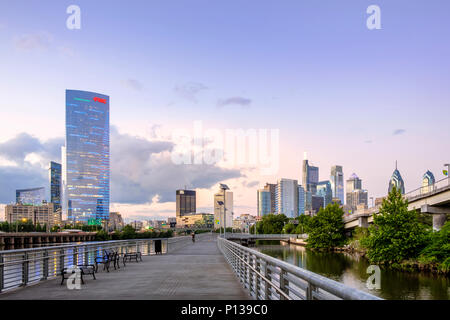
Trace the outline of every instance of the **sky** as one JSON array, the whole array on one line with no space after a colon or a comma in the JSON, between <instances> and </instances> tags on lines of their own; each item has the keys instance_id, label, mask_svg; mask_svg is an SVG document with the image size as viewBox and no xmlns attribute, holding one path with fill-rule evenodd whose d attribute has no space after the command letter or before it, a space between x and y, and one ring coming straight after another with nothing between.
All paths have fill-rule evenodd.
<instances>
[{"instance_id":1,"label":"sky","mask_svg":"<svg viewBox=\"0 0 450 320\"><path fill-rule=\"evenodd\" d=\"M282 178L301 179L301 163L306 151L309 161L320 168L320 180L329 180L331 165L343 165L345 179L356 172L371 197L385 196L396 159L408 191L420 187L422 175L430 169L439 181L442 177L443 164L450 161L449 131L450 81L449 2L445 0L392 1L370 0L311 0L253 1L221 0L79 1L16 1L0 2L0 204L14 202L15 189L48 185L48 160L60 161L60 148L64 143L65 89L75 89L99 92L110 96L111 120L111 208L130 218L175 216L175 189L187 187L198 190L198 212L213 212L213 196L221 182L227 183L234 193L234 212L256 214L256 191L267 183ZM276 154L279 159L278 169L268 174L261 171L261 162L178 164L173 161L174 150L189 150L175 133L182 131L194 136L196 124L201 123L204 132L214 130L224 136L227 130L265 130L278 132ZM74 3L81 9L81 29L68 29L66 9ZM370 15L365 10L375 3L381 10L381 29L369 30L365 24ZM223 147L208 140L203 146Z\"/></svg>"}]
</instances>

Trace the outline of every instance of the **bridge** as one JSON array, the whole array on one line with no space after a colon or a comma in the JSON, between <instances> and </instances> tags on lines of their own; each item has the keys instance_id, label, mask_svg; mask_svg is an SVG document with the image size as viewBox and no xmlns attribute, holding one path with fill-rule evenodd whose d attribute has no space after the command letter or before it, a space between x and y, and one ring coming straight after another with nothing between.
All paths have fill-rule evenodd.
<instances>
[{"instance_id":1,"label":"bridge","mask_svg":"<svg viewBox=\"0 0 450 320\"><path fill-rule=\"evenodd\" d=\"M205 299L226 300L269 299L279 300L322 299L380 299L374 296L305 270L220 237L213 233L199 234L194 244L189 236L161 239L143 239L97 242L28 249L0 251L0 300L19 299L49 299L54 300L65 299L122 299L155 299L201 300ZM97 280L87 277L80 290L69 290L66 285L60 285L59 269L76 264L93 263L93 259L104 249L116 249L120 253L139 251L143 253L143 262L131 262L117 270L97 272ZM158 240L162 242L162 255L155 255L155 244Z\"/></svg>"},{"instance_id":2,"label":"bridge","mask_svg":"<svg viewBox=\"0 0 450 320\"><path fill-rule=\"evenodd\" d=\"M431 214L433 218L433 230L440 230L445 223L450 212L450 181L448 177L430 186L424 186L407 193L405 197L408 201L408 210L420 210L422 213ZM357 211L353 214L344 218L345 226L346 229L352 229L356 227L368 227L369 223L373 223L373 215L379 213L380 205L372 208Z\"/></svg>"}]
</instances>

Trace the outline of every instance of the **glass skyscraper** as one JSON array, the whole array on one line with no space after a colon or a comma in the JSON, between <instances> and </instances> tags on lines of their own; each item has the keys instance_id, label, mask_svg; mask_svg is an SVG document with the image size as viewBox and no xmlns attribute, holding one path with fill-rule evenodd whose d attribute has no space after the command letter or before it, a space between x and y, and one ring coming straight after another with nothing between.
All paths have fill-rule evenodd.
<instances>
[{"instance_id":1,"label":"glass skyscraper","mask_svg":"<svg viewBox=\"0 0 450 320\"><path fill-rule=\"evenodd\" d=\"M196 191L194 190L177 190L176 193L176 217L181 217L187 214L197 213L196 212Z\"/></svg>"},{"instance_id":2,"label":"glass skyscraper","mask_svg":"<svg viewBox=\"0 0 450 320\"><path fill-rule=\"evenodd\" d=\"M63 213L67 215L68 219L75 222L88 223L94 219L99 220L109 219L110 187L110 143L109 138L110 134L109 121L109 96L92 92L72 90L66 90L66 145L63 149L62 155L63 161Z\"/></svg>"},{"instance_id":3,"label":"glass skyscraper","mask_svg":"<svg viewBox=\"0 0 450 320\"><path fill-rule=\"evenodd\" d=\"M340 200L342 205L343 203L344 205L344 184L343 171L343 167L338 165L336 165L331 168L331 173L330 178L332 193L332 197Z\"/></svg>"},{"instance_id":4,"label":"glass skyscraper","mask_svg":"<svg viewBox=\"0 0 450 320\"><path fill-rule=\"evenodd\" d=\"M61 181L62 169L61 164L51 161L53 162L50 162L49 174L50 186L50 202L54 204L54 211L56 211L61 208Z\"/></svg>"},{"instance_id":5,"label":"glass skyscraper","mask_svg":"<svg viewBox=\"0 0 450 320\"><path fill-rule=\"evenodd\" d=\"M40 187L38 188L22 189L16 190L16 204L31 205L42 205L43 201L47 200L46 199L45 189L44 187Z\"/></svg>"},{"instance_id":6,"label":"glass skyscraper","mask_svg":"<svg viewBox=\"0 0 450 320\"><path fill-rule=\"evenodd\" d=\"M260 217L264 216L271 213L271 194L270 190L265 189L261 189L257 191L257 216Z\"/></svg>"},{"instance_id":7,"label":"glass skyscraper","mask_svg":"<svg viewBox=\"0 0 450 320\"><path fill-rule=\"evenodd\" d=\"M328 181L321 181L323 182L319 182L317 186L317 196L320 196L324 198L324 201L323 206L325 207L332 202L332 192L331 183Z\"/></svg>"},{"instance_id":8,"label":"glass skyscraper","mask_svg":"<svg viewBox=\"0 0 450 320\"><path fill-rule=\"evenodd\" d=\"M397 168L397 163L396 161L396 166L394 171L389 182L388 194L389 193L390 193L394 187L399 190L400 190L401 194L405 194L405 187L404 182L400 173L398 169Z\"/></svg>"}]
</instances>

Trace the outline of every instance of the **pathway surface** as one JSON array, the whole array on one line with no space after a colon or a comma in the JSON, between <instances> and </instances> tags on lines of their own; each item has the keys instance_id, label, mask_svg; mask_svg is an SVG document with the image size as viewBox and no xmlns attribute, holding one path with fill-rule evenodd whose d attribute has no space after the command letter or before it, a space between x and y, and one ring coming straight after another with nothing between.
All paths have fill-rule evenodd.
<instances>
[{"instance_id":1,"label":"pathway surface","mask_svg":"<svg viewBox=\"0 0 450 320\"><path fill-rule=\"evenodd\" d=\"M151 256L143 256L143 262L133 262L127 263L126 267L119 270L112 269L109 273L100 270L96 275L98 280L93 280L91 276L86 276L85 283L80 290L69 290L66 285L60 285L60 278L44 281L31 286L0 294L0 300L9 299L89 299L122 299L148 299L152 300L163 299L221 300L250 299L217 247L216 238L207 236L202 239L165 255Z\"/></svg>"}]
</instances>

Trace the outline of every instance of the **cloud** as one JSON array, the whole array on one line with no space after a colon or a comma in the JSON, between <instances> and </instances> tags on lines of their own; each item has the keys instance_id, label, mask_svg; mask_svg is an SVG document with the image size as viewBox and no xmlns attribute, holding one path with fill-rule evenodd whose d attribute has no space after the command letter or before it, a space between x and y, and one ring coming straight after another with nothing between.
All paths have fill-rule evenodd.
<instances>
[{"instance_id":1,"label":"cloud","mask_svg":"<svg viewBox=\"0 0 450 320\"><path fill-rule=\"evenodd\" d=\"M175 191L185 185L195 188L209 188L220 182L228 179L240 177L242 173L238 170L225 169L212 165L178 165L173 163L170 153L175 145L170 141L153 141L120 133L114 129L111 133L112 146L111 163L111 197L113 202L140 204L151 202L156 195L160 202L175 201Z\"/></svg>"},{"instance_id":2,"label":"cloud","mask_svg":"<svg viewBox=\"0 0 450 320\"><path fill-rule=\"evenodd\" d=\"M207 87L201 83L194 82L190 82L185 84L176 86L174 89L177 94L181 97L192 102L197 103L197 96L199 92L209 89Z\"/></svg>"},{"instance_id":3,"label":"cloud","mask_svg":"<svg viewBox=\"0 0 450 320\"><path fill-rule=\"evenodd\" d=\"M144 138L121 133L115 127L111 125L111 202L122 204L146 204L154 202L166 202L175 201L175 190L186 185L195 188L209 188L220 182L228 179L240 177L242 173L238 170L226 169L211 165L176 165L171 158L171 152L174 147L174 142L162 140L149 140ZM48 165L50 161L60 161L60 149L64 144L64 138L57 138L43 141L26 133L21 133L9 140L0 144L0 157L17 165L0 165L0 202L7 203L14 201L15 189L44 186L48 188ZM37 158L38 161L29 162L28 158Z\"/></svg>"},{"instance_id":4,"label":"cloud","mask_svg":"<svg viewBox=\"0 0 450 320\"><path fill-rule=\"evenodd\" d=\"M364 143L369 144L370 144L374 141L370 140L365 140Z\"/></svg>"},{"instance_id":5,"label":"cloud","mask_svg":"<svg viewBox=\"0 0 450 320\"><path fill-rule=\"evenodd\" d=\"M406 132L406 130L402 129L398 129L394 131L393 134L394 135L400 135Z\"/></svg>"},{"instance_id":6,"label":"cloud","mask_svg":"<svg viewBox=\"0 0 450 320\"><path fill-rule=\"evenodd\" d=\"M124 80L121 82L123 86L129 89L131 89L137 91L141 91L143 87L142 83L135 79L126 79L128 80Z\"/></svg>"},{"instance_id":7,"label":"cloud","mask_svg":"<svg viewBox=\"0 0 450 320\"><path fill-rule=\"evenodd\" d=\"M229 105L239 105L243 107L249 107L252 102L252 100L247 98L241 97L230 97L232 98L222 99L218 101L218 105L219 107L223 107Z\"/></svg>"},{"instance_id":8,"label":"cloud","mask_svg":"<svg viewBox=\"0 0 450 320\"><path fill-rule=\"evenodd\" d=\"M53 40L53 38L50 34L46 33L37 33L33 34L26 34L14 37L14 44L15 48L21 50L25 51L38 50L45 50L49 48L50 44Z\"/></svg>"}]
</instances>

